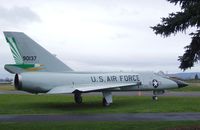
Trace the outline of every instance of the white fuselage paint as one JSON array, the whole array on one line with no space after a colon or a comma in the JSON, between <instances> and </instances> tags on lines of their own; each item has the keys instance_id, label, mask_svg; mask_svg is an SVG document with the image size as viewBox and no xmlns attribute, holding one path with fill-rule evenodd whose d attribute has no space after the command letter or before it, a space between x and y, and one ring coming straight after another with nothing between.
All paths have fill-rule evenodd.
<instances>
[{"instance_id":1,"label":"white fuselage paint","mask_svg":"<svg viewBox=\"0 0 200 130\"><path fill-rule=\"evenodd\" d=\"M108 90L111 91L134 91L141 90L139 91L161 90L173 88L178 88L178 85L173 81L165 77L149 72L141 72L137 73L131 72L101 72L103 73L97 72L98 73L92 72L93 73L81 72L58 73L48 72L27 72L21 74L21 78L22 90L23 90L35 93L40 93L47 92L51 89L58 86L74 87L82 85L86 86L91 84L97 87L98 87L98 85L106 84L129 83L137 83L137 85L112 89Z\"/></svg>"}]
</instances>

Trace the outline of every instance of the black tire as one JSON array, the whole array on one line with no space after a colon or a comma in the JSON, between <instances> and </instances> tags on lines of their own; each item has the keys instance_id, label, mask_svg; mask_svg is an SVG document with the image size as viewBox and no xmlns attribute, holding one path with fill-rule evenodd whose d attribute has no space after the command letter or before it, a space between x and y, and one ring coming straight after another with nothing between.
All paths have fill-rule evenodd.
<instances>
[{"instance_id":1,"label":"black tire","mask_svg":"<svg viewBox=\"0 0 200 130\"><path fill-rule=\"evenodd\" d=\"M75 103L80 104L82 103L82 98L80 93L76 93L75 95L74 93L74 97Z\"/></svg>"},{"instance_id":2,"label":"black tire","mask_svg":"<svg viewBox=\"0 0 200 130\"><path fill-rule=\"evenodd\" d=\"M158 97L156 96L152 96L152 99L155 101L159 100L158 99Z\"/></svg>"},{"instance_id":3,"label":"black tire","mask_svg":"<svg viewBox=\"0 0 200 130\"><path fill-rule=\"evenodd\" d=\"M106 107L110 105L106 100L107 99L103 98L102 103L104 107Z\"/></svg>"}]
</instances>

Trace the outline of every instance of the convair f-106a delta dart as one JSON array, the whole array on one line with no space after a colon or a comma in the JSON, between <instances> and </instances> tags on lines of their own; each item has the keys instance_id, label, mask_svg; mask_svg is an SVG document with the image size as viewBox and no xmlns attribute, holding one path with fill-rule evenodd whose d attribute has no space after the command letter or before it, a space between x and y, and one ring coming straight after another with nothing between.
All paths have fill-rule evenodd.
<instances>
[{"instance_id":1,"label":"convair f-106a delta dart","mask_svg":"<svg viewBox=\"0 0 200 130\"><path fill-rule=\"evenodd\" d=\"M179 88L187 86L187 84L181 81L172 79L166 76L162 76L151 72L95 72L79 72L75 71L61 61L55 56L50 53L22 32L4 32L5 38L9 45L14 58L16 64L6 64L5 69L9 72L15 74L14 81L14 85L16 89L33 93L61 94L65 94L70 93L74 94L74 99L76 103L81 104L82 102L82 98L81 94L91 92L102 92L103 96L103 105L106 106L110 105L113 101L112 100L112 92L119 91L153 91L153 99L157 101L157 95L164 93L166 89Z\"/></svg>"}]
</instances>

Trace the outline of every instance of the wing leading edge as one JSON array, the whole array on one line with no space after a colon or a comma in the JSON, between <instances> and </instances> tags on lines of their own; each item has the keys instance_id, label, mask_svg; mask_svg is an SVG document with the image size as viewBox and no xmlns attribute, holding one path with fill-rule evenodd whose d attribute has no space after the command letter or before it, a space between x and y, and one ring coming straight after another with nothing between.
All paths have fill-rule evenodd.
<instances>
[{"instance_id":1,"label":"wing leading edge","mask_svg":"<svg viewBox=\"0 0 200 130\"><path fill-rule=\"evenodd\" d=\"M89 84L82 85L75 85L71 87L67 86L61 86L55 87L47 92L49 94L56 94L71 93L78 92L76 91L83 93L88 92L99 91L111 89L123 87L128 87L140 85L142 83L117 83L119 84L114 83L116 84L110 84L94 85L90 85L92 84L88 85Z\"/></svg>"}]
</instances>

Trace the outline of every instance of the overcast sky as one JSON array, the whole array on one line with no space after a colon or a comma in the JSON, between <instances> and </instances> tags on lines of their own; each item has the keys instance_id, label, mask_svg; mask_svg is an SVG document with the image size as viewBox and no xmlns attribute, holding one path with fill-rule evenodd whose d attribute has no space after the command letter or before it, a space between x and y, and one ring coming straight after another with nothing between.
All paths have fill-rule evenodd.
<instances>
[{"instance_id":1,"label":"overcast sky","mask_svg":"<svg viewBox=\"0 0 200 130\"><path fill-rule=\"evenodd\" d=\"M190 38L187 34L191 32L180 33L175 36L164 38L158 35L156 36L150 27L159 23L162 17L166 17L170 12L179 11L179 7L169 3L165 0L93 0L36 0L32 1L22 0L0 0L0 49L0 74L8 74L3 68L4 64L14 63L10 50L6 42L2 32L5 31L21 31L25 33L41 45L59 58L72 68L79 71L110 71L115 70L154 71L156 72L160 70L170 73L181 72L179 68L178 56L182 55L184 51L183 47L190 43ZM197 66L187 71L200 71L200 65L195 65Z\"/></svg>"}]
</instances>

